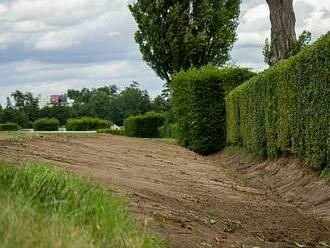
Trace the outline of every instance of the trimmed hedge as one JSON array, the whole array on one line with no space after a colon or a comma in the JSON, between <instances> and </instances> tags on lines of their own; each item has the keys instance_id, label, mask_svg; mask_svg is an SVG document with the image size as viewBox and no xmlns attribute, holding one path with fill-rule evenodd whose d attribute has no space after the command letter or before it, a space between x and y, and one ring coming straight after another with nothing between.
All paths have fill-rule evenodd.
<instances>
[{"instance_id":1,"label":"trimmed hedge","mask_svg":"<svg viewBox=\"0 0 330 248\"><path fill-rule=\"evenodd\" d=\"M95 131L99 129L105 129L109 128L112 123L110 121L102 119L89 117L85 117L81 118L73 119L68 119L66 125L66 130L71 131Z\"/></svg>"},{"instance_id":2,"label":"trimmed hedge","mask_svg":"<svg viewBox=\"0 0 330 248\"><path fill-rule=\"evenodd\" d=\"M308 47L296 56L281 62L242 85L230 93L226 98L227 112L227 142L231 144L239 144L244 146L255 154L264 157L274 157L284 153L291 153L320 169L330 168L330 41L330 32L312 45Z\"/></svg>"},{"instance_id":3,"label":"trimmed hedge","mask_svg":"<svg viewBox=\"0 0 330 248\"><path fill-rule=\"evenodd\" d=\"M186 72L181 72L175 75L170 85L172 91L173 103L173 108L177 124L177 133L178 143L200 154L205 155L218 151L224 147L226 142L226 129L225 94L256 74L244 68L230 67L220 69L212 66L205 66L200 69L192 69Z\"/></svg>"},{"instance_id":4,"label":"trimmed hedge","mask_svg":"<svg viewBox=\"0 0 330 248\"><path fill-rule=\"evenodd\" d=\"M112 129L108 128L106 129L99 129L98 128L97 133L105 134L109 134L121 136L126 136L126 133L124 129Z\"/></svg>"},{"instance_id":5,"label":"trimmed hedge","mask_svg":"<svg viewBox=\"0 0 330 248\"><path fill-rule=\"evenodd\" d=\"M158 137L158 128L162 126L163 125L166 118L164 114L152 112L147 113L142 115L134 116L128 118L124 121L125 131L127 136L133 137L150 138L154 138Z\"/></svg>"},{"instance_id":6,"label":"trimmed hedge","mask_svg":"<svg viewBox=\"0 0 330 248\"><path fill-rule=\"evenodd\" d=\"M54 118L42 118L40 119L39 119L34 122L33 123L33 129L36 131L58 131L59 125L60 124L58 120Z\"/></svg>"},{"instance_id":7,"label":"trimmed hedge","mask_svg":"<svg viewBox=\"0 0 330 248\"><path fill-rule=\"evenodd\" d=\"M16 131L20 130L20 126L19 125L15 123L7 122L8 123L4 123L0 124L0 131Z\"/></svg>"}]
</instances>

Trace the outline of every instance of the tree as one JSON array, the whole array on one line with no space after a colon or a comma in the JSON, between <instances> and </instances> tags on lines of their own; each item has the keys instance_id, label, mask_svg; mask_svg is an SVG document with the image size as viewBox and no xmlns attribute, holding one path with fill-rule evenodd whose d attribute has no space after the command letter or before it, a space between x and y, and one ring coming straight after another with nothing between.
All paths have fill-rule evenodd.
<instances>
[{"instance_id":1,"label":"tree","mask_svg":"<svg viewBox=\"0 0 330 248\"><path fill-rule=\"evenodd\" d=\"M54 106L50 107L46 106L39 111L39 118L54 118L60 121L60 125L65 125L68 119L73 117L73 111L72 107L66 106Z\"/></svg>"},{"instance_id":2,"label":"tree","mask_svg":"<svg viewBox=\"0 0 330 248\"><path fill-rule=\"evenodd\" d=\"M12 109L13 107L13 105L11 100L8 96L6 99L6 109Z\"/></svg>"},{"instance_id":3,"label":"tree","mask_svg":"<svg viewBox=\"0 0 330 248\"><path fill-rule=\"evenodd\" d=\"M293 5L293 0L266 0L268 4L270 10L271 30L271 38L269 54L268 53L269 58L267 62L270 66L276 63L281 60L289 57L293 55L293 50L297 42L295 28L296 21L295 16Z\"/></svg>"},{"instance_id":4,"label":"tree","mask_svg":"<svg viewBox=\"0 0 330 248\"><path fill-rule=\"evenodd\" d=\"M137 85L132 85L126 88L116 96L111 98L110 101L109 112L110 110L110 119L116 124L121 126L126 118L132 115L136 115L143 114L150 111L150 98L148 92L144 90L137 88Z\"/></svg>"},{"instance_id":5,"label":"tree","mask_svg":"<svg viewBox=\"0 0 330 248\"><path fill-rule=\"evenodd\" d=\"M162 0L158 1L152 0L137 0L135 3L128 5L138 25L138 30L135 35L135 39L139 46L144 59L160 78L170 83L173 74L182 70L189 69L191 66L200 67L207 64L221 65L229 60L229 53L236 38L236 29L238 22L240 0Z\"/></svg>"},{"instance_id":6,"label":"tree","mask_svg":"<svg viewBox=\"0 0 330 248\"><path fill-rule=\"evenodd\" d=\"M311 40L311 34L310 32L305 30L298 38L297 42L296 43L290 50L291 52L286 54L286 55L285 59L291 56L293 56L297 54L301 51L308 45L310 44ZM273 55L273 51L270 43L268 37L265 42L265 45L262 52L264 56L264 60L269 66L273 65L271 62Z\"/></svg>"},{"instance_id":7,"label":"tree","mask_svg":"<svg viewBox=\"0 0 330 248\"><path fill-rule=\"evenodd\" d=\"M25 112L28 116L30 121L32 122L38 119L38 113L39 109L38 98L34 98L33 94L29 92L25 93L23 93L18 90L11 94L14 100L14 108L21 111Z\"/></svg>"},{"instance_id":8,"label":"tree","mask_svg":"<svg viewBox=\"0 0 330 248\"><path fill-rule=\"evenodd\" d=\"M5 108L2 112L1 116L0 117L0 123L12 122L17 124L24 128L26 128L31 127L31 123L26 113L23 111L11 108Z\"/></svg>"},{"instance_id":9,"label":"tree","mask_svg":"<svg viewBox=\"0 0 330 248\"><path fill-rule=\"evenodd\" d=\"M109 94L111 94L106 90L101 91L103 90L99 91L95 91L92 93L88 103L89 108L91 116L106 119L110 119L110 98Z\"/></svg>"},{"instance_id":10,"label":"tree","mask_svg":"<svg viewBox=\"0 0 330 248\"><path fill-rule=\"evenodd\" d=\"M143 114L151 110L150 102L150 98L147 91L139 89L134 86L130 86L132 87L128 87L115 97L110 99L110 118L115 124L119 125L123 125L123 121L129 116Z\"/></svg>"},{"instance_id":11,"label":"tree","mask_svg":"<svg viewBox=\"0 0 330 248\"><path fill-rule=\"evenodd\" d=\"M155 112L169 112L171 108L169 100L167 99L162 95L157 95L159 96L155 97L151 103L151 110Z\"/></svg>"},{"instance_id":12,"label":"tree","mask_svg":"<svg viewBox=\"0 0 330 248\"><path fill-rule=\"evenodd\" d=\"M308 45L310 44L312 35L311 36L311 32L304 30L302 34L299 36L297 41L295 45L292 50L292 55L296 55L297 54L301 51Z\"/></svg>"}]
</instances>

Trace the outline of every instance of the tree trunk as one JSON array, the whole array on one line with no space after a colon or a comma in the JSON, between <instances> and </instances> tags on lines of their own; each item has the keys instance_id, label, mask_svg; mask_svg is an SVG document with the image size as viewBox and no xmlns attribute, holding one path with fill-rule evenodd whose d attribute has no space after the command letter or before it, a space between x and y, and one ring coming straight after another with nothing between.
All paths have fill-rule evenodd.
<instances>
[{"instance_id":1,"label":"tree trunk","mask_svg":"<svg viewBox=\"0 0 330 248\"><path fill-rule=\"evenodd\" d=\"M270 18L272 27L271 30L271 45L272 55L270 59L270 64L272 65L281 60L286 58L290 56L293 48L297 41L296 38L295 25L296 21L293 6L293 0L266 0L268 4L270 11Z\"/></svg>"}]
</instances>

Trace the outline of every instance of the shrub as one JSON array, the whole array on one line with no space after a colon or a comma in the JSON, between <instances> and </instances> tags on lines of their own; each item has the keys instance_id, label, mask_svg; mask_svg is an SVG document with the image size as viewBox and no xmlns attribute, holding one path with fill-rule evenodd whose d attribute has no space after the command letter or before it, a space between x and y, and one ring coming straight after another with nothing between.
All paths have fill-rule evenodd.
<instances>
[{"instance_id":1,"label":"shrub","mask_svg":"<svg viewBox=\"0 0 330 248\"><path fill-rule=\"evenodd\" d=\"M284 152L289 152L322 169L330 164L330 134L329 130L330 116L329 108L330 104L330 32L314 44L308 47L296 56L281 62L242 85L230 93L226 98L227 110L227 142L233 144L240 144L246 147L255 154L265 157L274 157Z\"/></svg>"},{"instance_id":2,"label":"shrub","mask_svg":"<svg viewBox=\"0 0 330 248\"><path fill-rule=\"evenodd\" d=\"M158 134L160 138L171 138L175 139L177 136L177 125L175 124L166 124L158 128Z\"/></svg>"},{"instance_id":3,"label":"shrub","mask_svg":"<svg viewBox=\"0 0 330 248\"><path fill-rule=\"evenodd\" d=\"M20 126L19 125L15 123L8 122L6 123L0 124L0 131L16 131L20 130Z\"/></svg>"},{"instance_id":4,"label":"shrub","mask_svg":"<svg viewBox=\"0 0 330 248\"><path fill-rule=\"evenodd\" d=\"M69 119L66 124L66 129L69 131L94 131L100 129L105 129L110 127L111 123L110 121L97 118L85 117L81 118L75 119Z\"/></svg>"},{"instance_id":5,"label":"shrub","mask_svg":"<svg viewBox=\"0 0 330 248\"><path fill-rule=\"evenodd\" d=\"M53 118L42 118L40 119L39 119L34 122L33 123L33 129L36 131L58 131L59 125L59 121L57 119Z\"/></svg>"},{"instance_id":6,"label":"shrub","mask_svg":"<svg viewBox=\"0 0 330 248\"><path fill-rule=\"evenodd\" d=\"M68 119L73 117L73 108L68 106L50 106L52 107L47 106L39 110L39 117L42 118L55 118L59 120L60 124L61 125L65 125L67 120Z\"/></svg>"},{"instance_id":7,"label":"shrub","mask_svg":"<svg viewBox=\"0 0 330 248\"><path fill-rule=\"evenodd\" d=\"M32 123L30 123L28 115L24 112L24 111L11 108L7 108L0 112L0 122L3 123L16 123L21 127L26 128L30 128L32 125Z\"/></svg>"},{"instance_id":8,"label":"shrub","mask_svg":"<svg viewBox=\"0 0 330 248\"><path fill-rule=\"evenodd\" d=\"M166 118L164 114L152 112L150 112L143 115L134 116L127 118L124 122L125 129L126 135L132 137L153 138L158 137L158 128L162 126Z\"/></svg>"},{"instance_id":9,"label":"shrub","mask_svg":"<svg viewBox=\"0 0 330 248\"><path fill-rule=\"evenodd\" d=\"M181 72L175 75L171 83L171 87L173 100L173 107L177 124L177 133L178 143L200 154L206 155L219 150L223 148L226 140L225 116L225 94L245 81L251 78L255 74L244 68L229 67L220 69L212 66L206 66L199 69L192 69L186 72Z\"/></svg>"},{"instance_id":10,"label":"shrub","mask_svg":"<svg viewBox=\"0 0 330 248\"><path fill-rule=\"evenodd\" d=\"M124 129L112 129L109 128L105 129L99 129L98 128L97 133L110 134L114 135L125 136L126 134Z\"/></svg>"}]
</instances>

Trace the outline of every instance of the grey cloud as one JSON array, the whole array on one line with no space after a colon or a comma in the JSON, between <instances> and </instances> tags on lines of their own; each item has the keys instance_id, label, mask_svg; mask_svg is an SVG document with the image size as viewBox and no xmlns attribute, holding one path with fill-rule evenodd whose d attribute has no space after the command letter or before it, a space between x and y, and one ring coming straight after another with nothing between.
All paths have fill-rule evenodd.
<instances>
[{"instance_id":1,"label":"grey cloud","mask_svg":"<svg viewBox=\"0 0 330 248\"><path fill-rule=\"evenodd\" d=\"M322 13L322 18L325 19L329 19L330 17L330 10L329 10L325 8L323 8L322 11L323 15Z\"/></svg>"},{"instance_id":2,"label":"grey cloud","mask_svg":"<svg viewBox=\"0 0 330 248\"><path fill-rule=\"evenodd\" d=\"M308 23L309 18L311 18L313 13L315 10L315 6L314 6L307 2L302 0L298 0L300 1L295 1L294 4L295 11L297 23L296 22L297 28L302 27Z\"/></svg>"},{"instance_id":3,"label":"grey cloud","mask_svg":"<svg viewBox=\"0 0 330 248\"><path fill-rule=\"evenodd\" d=\"M116 83L123 88L128 81L135 80L141 82L143 88L147 89L154 95L160 92L163 83L144 62L133 37L136 29L136 25L127 7L128 3L134 0L77 0L73 1L63 0L0 0L0 102L4 102L5 96L17 89L28 90L44 94L54 93L69 88L96 87L106 83ZM259 70L266 68L261 52L265 38L270 36L269 11L265 0L243 0L241 6L240 24L238 30L238 39L232 52L233 62ZM316 38L328 31L330 18L330 2L322 0L295 0L298 33L305 29L310 30Z\"/></svg>"}]
</instances>

